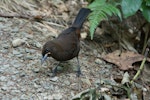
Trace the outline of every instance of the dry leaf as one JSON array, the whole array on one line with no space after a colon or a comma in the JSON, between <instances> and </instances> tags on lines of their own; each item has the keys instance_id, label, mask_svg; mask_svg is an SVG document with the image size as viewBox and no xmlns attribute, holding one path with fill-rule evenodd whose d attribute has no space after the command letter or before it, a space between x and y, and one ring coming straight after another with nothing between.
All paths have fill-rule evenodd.
<instances>
[{"instance_id":1,"label":"dry leaf","mask_svg":"<svg viewBox=\"0 0 150 100\"><path fill-rule=\"evenodd\" d=\"M118 51L114 51L114 52L108 54L102 57L103 59L118 66L119 68L119 69L123 70L127 70L134 67L131 65L136 62L142 61L144 57L144 56L134 52L128 51L121 53L121 55L118 54ZM148 61L150 62L150 60L148 57L147 60Z\"/></svg>"}]
</instances>

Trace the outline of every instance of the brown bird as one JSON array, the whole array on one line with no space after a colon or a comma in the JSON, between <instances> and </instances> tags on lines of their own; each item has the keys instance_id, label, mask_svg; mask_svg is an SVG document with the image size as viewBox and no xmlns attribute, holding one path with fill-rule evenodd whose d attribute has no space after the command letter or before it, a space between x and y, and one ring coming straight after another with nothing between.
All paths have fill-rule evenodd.
<instances>
[{"instance_id":1,"label":"brown bird","mask_svg":"<svg viewBox=\"0 0 150 100\"><path fill-rule=\"evenodd\" d=\"M78 67L77 72L77 76L79 77L81 73L80 68L80 66L78 56L80 49L80 31L84 22L86 18L89 14L91 12L90 9L86 8L81 8L76 18L71 27L68 28L61 33L60 33L58 37L53 40L46 42L43 47L42 52L42 58L41 63L42 63L48 58L46 57L51 57L60 62L61 62L73 59L75 56L77 59ZM57 71L57 66L56 66L53 71L53 74L54 76Z\"/></svg>"}]
</instances>

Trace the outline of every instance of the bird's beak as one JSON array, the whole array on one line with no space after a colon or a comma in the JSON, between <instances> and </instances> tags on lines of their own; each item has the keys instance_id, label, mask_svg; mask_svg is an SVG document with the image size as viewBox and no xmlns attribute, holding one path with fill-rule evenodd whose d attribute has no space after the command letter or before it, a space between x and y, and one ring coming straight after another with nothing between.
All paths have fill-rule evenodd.
<instances>
[{"instance_id":1,"label":"bird's beak","mask_svg":"<svg viewBox=\"0 0 150 100\"><path fill-rule=\"evenodd\" d=\"M44 55L41 60L41 66L47 58L49 53L48 53Z\"/></svg>"}]
</instances>

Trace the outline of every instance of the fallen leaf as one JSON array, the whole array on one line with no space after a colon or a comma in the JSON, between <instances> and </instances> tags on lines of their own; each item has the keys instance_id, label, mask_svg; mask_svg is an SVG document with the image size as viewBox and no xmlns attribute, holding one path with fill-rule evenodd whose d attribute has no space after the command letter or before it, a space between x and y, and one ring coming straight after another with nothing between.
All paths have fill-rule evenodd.
<instances>
[{"instance_id":1,"label":"fallen leaf","mask_svg":"<svg viewBox=\"0 0 150 100\"><path fill-rule=\"evenodd\" d=\"M144 57L144 56L134 52L128 51L124 52L119 55L118 51L115 51L113 52L103 56L102 58L108 62L112 63L118 66L119 68L119 69L123 70L127 70L133 68L132 64L136 62L142 61ZM147 61L150 62L150 58L147 58Z\"/></svg>"},{"instance_id":2,"label":"fallen leaf","mask_svg":"<svg viewBox=\"0 0 150 100\"><path fill-rule=\"evenodd\" d=\"M129 77L130 77L128 72L125 72L124 76L123 74L123 78L121 82L123 84L131 82L130 81Z\"/></svg>"}]
</instances>

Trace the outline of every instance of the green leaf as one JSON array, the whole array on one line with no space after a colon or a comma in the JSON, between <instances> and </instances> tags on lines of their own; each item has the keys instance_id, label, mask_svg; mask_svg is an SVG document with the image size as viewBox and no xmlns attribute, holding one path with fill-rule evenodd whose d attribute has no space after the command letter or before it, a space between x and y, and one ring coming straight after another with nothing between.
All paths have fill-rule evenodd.
<instances>
[{"instance_id":1,"label":"green leaf","mask_svg":"<svg viewBox=\"0 0 150 100\"><path fill-rule=\"evenodd\" d=\"M95 12L91 13L89 17L90 27L90 31L91 39L93 39L93 37L96 27L99 25L100 21L105 20L103 19L107 19L107 17L105 13L100 10L100 11Z\"/></svg>"},{"instance_id":2,"label":"green leaf","mask_svg":"<svg viewBox=\"0 0 150 100\"><path fill-rule=\"evenodd\" d=\"M146 0L146 5L149 6L150 6L150 0Z\"/></svg>"},{"instance_id":3,"label":"green leaf","mask_svg":"<svg viewBox=\"0 0 150 100\"><path fill-rule=\"evenodd\" d=\"M122 0L121 5L123 14L125 18L126 18L135 14L137 10L139 10L141 6L142 2L142 0Z\"/></svg>"},{"instance_id":4,"label":"green leaf","mask_svg":"<svg viewBox=\"0 0 150 100\"><path fill-rule=\"evenodd\" d=\"M149 23L150 21L150 7L149 7L144 4L142 6L142 13L145 18Z\"/></svg>"},{"instance_id":5,"label":"green leaf","mask_svg":"<svg viewBox=\"0 0 150 100\"><path fill-rule=\"evenodd\" d=\"M90 26L90 31L91 39L93 39L93 36L96 28L102 20L106 20L108 19L108 15L111 16L114 14L115 15L119 16L120 20L121 19L121 15L120 10L110 3L106 2L106 0L95 0L93 3L88 6L88 9L89 7L92 11L91 15L90 13L88 20L89 18Z\"/></svg>"}]
</instances>

